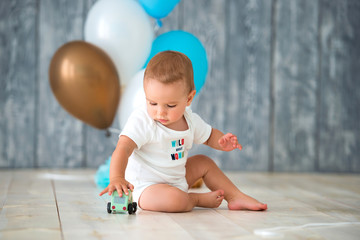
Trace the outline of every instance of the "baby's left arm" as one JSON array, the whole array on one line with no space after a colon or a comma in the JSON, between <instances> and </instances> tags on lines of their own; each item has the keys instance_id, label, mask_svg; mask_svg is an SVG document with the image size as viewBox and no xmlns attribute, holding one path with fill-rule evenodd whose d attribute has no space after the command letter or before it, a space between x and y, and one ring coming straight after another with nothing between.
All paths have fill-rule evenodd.
<instances>
[{"instance_id":1,"label":"baby's left arm","mask_svg":"<svg viewBox=\"0 0 360 240\"><path fill-rule=\"evenodd\" d=\"M242 149L242 145L238 143L237 137L234 134L230 133L224 134L220 131L217 129L213 128L211 134L209 138L204 144L205 144L215 149L221 150L224 151L231 151L235 149L239 149L240 150Z\"/></svg>"}]
</instances>

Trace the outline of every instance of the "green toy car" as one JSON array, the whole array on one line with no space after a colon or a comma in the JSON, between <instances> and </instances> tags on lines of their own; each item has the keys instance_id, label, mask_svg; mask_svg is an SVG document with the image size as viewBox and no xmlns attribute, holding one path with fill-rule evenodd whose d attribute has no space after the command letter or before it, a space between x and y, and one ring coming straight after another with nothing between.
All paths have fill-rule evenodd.
<instances>
[{"instance_id":1,"label":"green toy car","mask_svg":"<svg viewBox=\"0 0 360 240\"><path fill-rule=\"evenodd\" d=\"M119 197L118 192L115 190L112 194L111 198L111 202L108 202L107 207L107 212L110 213L116 213L121 212L119 213L124 213L128 212L130 214L134 214L137 210L137 203L132 201L134 200L133 199L131 190L129 190L129 194L127 196L123 191L122 197Z\"/></svg>"}]
</instances>

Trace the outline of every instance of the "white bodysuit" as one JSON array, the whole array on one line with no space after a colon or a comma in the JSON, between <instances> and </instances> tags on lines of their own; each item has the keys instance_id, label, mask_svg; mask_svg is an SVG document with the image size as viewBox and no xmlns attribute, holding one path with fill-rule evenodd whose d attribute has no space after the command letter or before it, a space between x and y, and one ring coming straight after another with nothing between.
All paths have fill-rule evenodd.
<instances>
[{"instance_id":1,"label":"white bodysuit","mask_svg":"<svg viewBox=\"0 0 360 240\"><path fill-rule=\"evenodd\" d=\"M184 115L188 125L188 129L184 131L176 131L168 128L150 118L144 106L134 111L130 116L123 130L120 135L124 135L130 138L136 143L137 147L132 154L129 159L125 174L125 179L134 185L134 191L133 193L134 201L138 201L141 194L146 188L154 184L165 183L177 187L187 193L189 187L185 178L186 171L185 166L188 156L188 152L194 143L201 144L208 140L212 130L211 126L206 123L196 114L191 112L190 108L186 108Z\"/></svg>"}]
</instances>

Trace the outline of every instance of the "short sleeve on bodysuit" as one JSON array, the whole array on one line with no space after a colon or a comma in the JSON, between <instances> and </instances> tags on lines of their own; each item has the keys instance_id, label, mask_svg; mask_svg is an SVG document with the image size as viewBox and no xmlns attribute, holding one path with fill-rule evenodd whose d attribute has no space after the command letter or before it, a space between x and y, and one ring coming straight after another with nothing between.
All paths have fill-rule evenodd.
<instances>
[{"instance_id":1,"label":"short sleeve on bodysuit","mask_svg":"<svg viewBox=\"0 0 360 240\"><path fill-rule=\"evenodd\" d=\"M192 122L194 129L195 132L194 137L194 143L197 144L202 144L208 140L210 136L212 131L212 127L203 120L199 115L195 113L191 113Z\"/></svg>"},{"instance_id":2,"label":"short sleeve on bodysuit","mask_svg":"<svg viewBox=\"0 0 360 240\"><path fill-rule=\"evenodd\" d=\"M151 140L153 133L153 121L143 109L137 109L131 114L126 123L120 135L124 135L128 137L133 140L136 144L138 149L149 141Z\"/></svg>"}]
</instances>

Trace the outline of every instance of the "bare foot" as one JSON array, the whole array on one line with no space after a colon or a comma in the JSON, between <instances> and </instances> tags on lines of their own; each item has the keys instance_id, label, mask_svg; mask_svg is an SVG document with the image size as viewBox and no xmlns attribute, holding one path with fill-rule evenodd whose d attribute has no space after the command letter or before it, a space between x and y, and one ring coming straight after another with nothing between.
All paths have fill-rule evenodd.
<instances>
[{"instance_id":1,"label":"bare foot","mask_svg":"<svg viewBox=\"0 0 360 240\"><path fill-rule=\"evenodd\" d=\"M264 204L249 196L245 194L241 193L242 194L239 194L235 197L231 199L229 199L228 204L228 208L231 210L247 210L262 211L267 209L267 204Z\"/></svg>"},{"instance_id":2,"label":"bare foot","mask_svg":"<svg viewBox=\"0 0 360 240\"><path fill-rule=\"evenodd\" d=\"M198 207L211 208L215 208L219 207L222 202L224 198L224 191L222 190L218 190L216 191L205 193L190 193L190 196L194 197L197 201L196 206Z\"/></svg>"}]
</instances>

